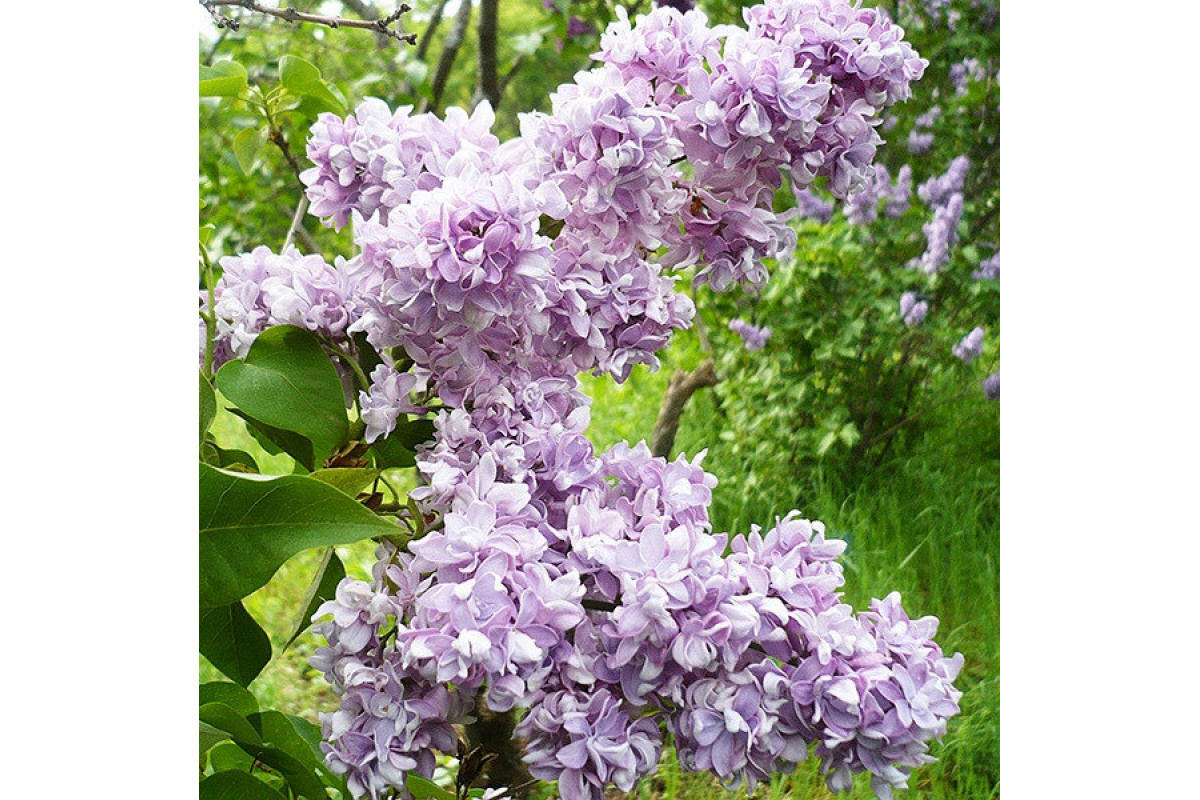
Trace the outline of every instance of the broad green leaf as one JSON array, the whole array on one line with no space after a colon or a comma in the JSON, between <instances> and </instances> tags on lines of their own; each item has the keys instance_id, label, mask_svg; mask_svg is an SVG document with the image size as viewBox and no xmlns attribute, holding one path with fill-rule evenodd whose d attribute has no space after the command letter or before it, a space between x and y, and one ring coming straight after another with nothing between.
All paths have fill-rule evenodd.
<instances>
[{"instance_id":1,"label":"broad green leaf","mask_svg":"<svg viewBox=\"0 0 1200 800\"><path fill-rule=\"evenodd\" d=\"M252 756L233 741L229 741L226 735L227 741L222 742L212 748L208 756L208 761L214 772L233 770L247 773L251 772L255 762Z\"/></svg>"},{"instance_id":2,"label":"broad green leaf","mask_svg":"<svg viewBox=\"0 0 1200 800\"><path fill-rule=\"evenodd\" d=\"M836 441L838 433L836 430L827 432L820 441L817 450L818 455L824 455Z\"/></svg>"},{"instance_id":3,"label":"broad green leaf","mask_svg":"<svg viewBox=\"0 0 1200 800\"><path fill-rule=\"evenodd\" d=\"M267 425L251 417L239 409L233 407L226 409L245 421L250 435L271 455L285 453L293 458L309 472L315 467L313 446L311 441L300 434Z\"/></svg>"},{"instance_id":4,"label":"broad green leaf","mask_svg":"<svg viewBox=\"0 0 1200 800\"><path fill-rule=\"evenodd\" d=\"M277 747L265 746L255 746L235 738L235 742L254 758L281 773L291 790L297 795L315 800L329 800L322 781L318 776L316 769Z\"/></svg>"},{"instance_id":5,"label":"broad green leaf","mask_svg":"<svg viewBox=\"0 0 1200 800\"><path fill-rule=\"evenodd\" d=\"M237 471L258 473L259 469L257 463L250 454L242 450L221 448L211 441L205 443L201 451L202 455L201 461L223 469L229 469Z\"/></svg>"},{"instance_id":6,"label":"broad green leaf","mask_svg":"<svg viewBox=\"0 0 1200 800\"><path fill-rule=\"evenodd\" d=\"M199 800L283 800L284 796L263 782L245 772L229 770L215 773L199 783Z\"/></svg>"},{"instance_id":7,"label":"broad green leaf","mask_svg":"<svg viewBox=\"0 0 1200 800\"><path fill-rule=\"evenodd\" d=\"M265 584L282 564L295 553L311 548L345 544L374 536L397 534L397 526L379 517L332 486L305 476L284 476L270 479L226 472L201 463L200 468L200 606L205 607L223 606L241 599Z\"/></svg>"},{"instance_id":8,"label":"broad green leaf","mask_svg":"<svg viewBox=\"0 0 1200 800\"><path fill-rule=\"evenodd\" d=\"M299 733L288 717L278 711L269 710L252 715L249 719L262 733L263 740L270 745L290 755L302 763L315 770L323 760L315 755L307 740Z\"/></svg>"},{"instance_id":9,"label":"broad green leaf","mask_svg":"<svg viewBox=\"0 0 1200 800\"><path fill-rule=\"evenodd\" d=\"M199 376L199 437L202 442L216 414L216 401L213 389L207 377L201 372Z\"/></svg>"},{"instance_id":10,"label":"broad green leaf","mask_svg":"<svg viewBox=\"0 0 1200 800\"><path fill-rule=\"evenodd\" d=\"M437 800L455 800L455 794L439 786L429 779L414 773L408 773L405 785L415 800L426 800L431 797Z\"/></svg>"},{"instance_id":11,"label":"broad green leaf","mask_svg":"<svg viewBox=\"0 0 1200 800\"><path fill-rule=\"evenodd\" d=\"M312 616L324 601L333 599L338 584L346 575L344 567L332 546L326 550L306 593L304 605L291 636L285 644L284 649L288 648L312 623Z\"/></svg>"},{"instance_id":12,"label":"broad green leaf","mask_svg":"<svg viewBox=\"0 0 1200 800\"><path fill-rule=\"evenodd\" d=\"M292 93L318 100L330 110L343 116L346 112L345 105L330 89L323 79L318 68L309 62L293 55L285 55L280 61L280 77L282 85Z\"/></svg>"},{"instance_id":13,"label":"broad green leaf","mask_svg":"<svg viewBox=\"0 0 1200 800\"><path fill-rule=\"evenodd\" d=\"M383 468L399 468L410 467L415 464L415 448L433 437L434 428L432 420L424 419L406 421L401 421L393 432L386 437L377 441L372 445L376 466Z\"/></svg>"},{"instance_id":14,"label":"broad green leaf","mask_svg":"<svg viewBox=\"0 0 1200 800\"><path fill-rule=\"evenodd\" d=\"M238 97L248 91L248 83L246 69L240 64L232 60L218 61L210 67L201 66L199 77L199 97L206 97L220 96L225 97Z\"/></svg>"},{"instance_id":15,"label":"broad green leaf","mask_svg":"<svg viewBox=\"0 0 1200 800\"><path fill-rule=\"evenodd\" d=\"M266 132L262 129L254 127L243 129L234 139L232 146L235 158L243 173L248 175L252 173L266 139Z\"/></svg>"},{"instance_id":16,"label":"broad green leaf","mask_svg":"<svg viewBox=\"0 0 1200 800\"><path fill-rule=\"evenodd\" d=\"M207 244L210 239L212 234L215 230L215 225L211 224L206 224L199 227L199 240L201 244Z\"/></svg>"},{"instance_id":17,"label":"broad green leaf","mask_svg":"<svg viewBox=\"0 0 1200 800\"><path fill-rule=\"evenodd\" d=\"M380 470L368 468L331 468L317 470L311 473L310 477L335 487L352 498L365 491L380 474Z\"/></svg>"},{"instance_id":18,"label":"broad green leaf","mask_svg":"<svg viewBox=\"0 0 1200 800\"><path fill-rule=\"evenodd\" d=\"M207 752L220 742L229 738L229 734L200 720L199 725L199 753L201 756Z\"/></svg>"},{"instance_id":19,"label":"broad green leaf","mask_svg":"<svg viewBox=\"0 0 1200 800\"><path fill-rule=\"evenodd\" d=\"M248 686L257 676L269 661L272 653L269 637L239 602L209 608L203 607L203 587L199 624L199 650L217 669L241 686Z\"/></svg>"},{"instance_id":20,"label":"broad green leaf","mask_svg":"<svg viewBox=\"0 0 1200 800\"><path fill-rule=\"evenodd\" d=\"M221 702L245 716L259 711L258 702L254 695L241 686L227 681L211 681L199 685L199 704L203 705L211 702Z\"/></svg>"},{"instance_id":21,"label":"broad green leaf","mask_svg":"<svg viewBox=\"0 0 1200 800\"><path fill-rule=\"evenodd\" d=\"M323 762L324 754L320 747L322 739L321 727L301 717L293 715L286 715L298 734L309 746L318 762Z\"/></svg>"},{"instance_id":22,"label":"broad green leaf","mask_svg":"<svg viewBox=\"0 0 1200 800\"><path fill-rule=\"evenodd\" d=\"M217 387L225 397L247 416L266 426L300 434L312 443L315 461L322 461L347 439L349 429L341 382L333 363L311 332L292 326L277 326L264 331L255 340L245 360L233 360L225 364L217 373Z\"/></svg>"},{"instance_id":23,"label":"broad green leaf","mask_svg":"<svg viewBox=\"0 0 1200 800\"><path fill-rule=\"evenodd\" d=\"M199 720L229 734L234 740L256 746L261 746L262 740L259 731L243 716L235 711L226 704L218 702L210 702L199 707Z\"/></svg>"},{"instance_id":24,"label":"broad green leaf","mask_svg":"<svg viewBox=\"0 0 1200 800\"><path fill-rule=\"evenodd\" d=\"M376 350L369 342L365 333L360 331L351 335L351 339L359 366L367 376L370 376L376 367L383 363L382 359Z\"/></svg>"}]
</instances>

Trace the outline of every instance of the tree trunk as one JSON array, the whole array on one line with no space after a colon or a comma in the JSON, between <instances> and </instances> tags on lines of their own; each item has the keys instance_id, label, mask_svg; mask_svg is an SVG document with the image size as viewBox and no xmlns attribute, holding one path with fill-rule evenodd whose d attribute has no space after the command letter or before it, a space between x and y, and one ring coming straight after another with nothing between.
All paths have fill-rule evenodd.
<instances>
[{"instance_id":1,"label":"tree trunk","mask_svg":"<svg viewBox=\"0 0 1200 800\"><path fill-rule=\"evenodd\" d=\"M677 372L672 376L663 400L651 437L651 448L653 455L668 458L673 447L682 413L686 404L693 394L701 388L715 386L718 380L712 359L708 359L691 372Z\"/></svg>"}]
</instances>

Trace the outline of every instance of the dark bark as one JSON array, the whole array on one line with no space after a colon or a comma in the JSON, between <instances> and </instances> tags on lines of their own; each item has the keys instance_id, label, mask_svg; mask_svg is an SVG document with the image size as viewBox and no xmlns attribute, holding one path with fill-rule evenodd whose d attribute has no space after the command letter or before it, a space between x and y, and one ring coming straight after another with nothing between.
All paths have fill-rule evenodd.
<instances>
[{"instance_id":1,"label":"dark bark","mask_svg":"<svg viewBox=\"0 0 1200 800\"><path fill-rule=\"evenodd\" d=\"M691 372L676 372L671 378L661 406L651 437L651 448L653 455L669 458L676 436L682 412L692 395L701 388L715 386L718 380L712 359L708 359Z\"/></svg>"},{"instance_id":2,"label":"dark bark","mask_svg":"<svg viewBox=\"0 0 1200 800\"><path fill-rule=\"evenodd\" d=\"M498 107L500 98L500 83L497 62L497 34L498 0L480 0L480 16L478 28L478 84L476 94L476 102L486 98L494 109Z\"/></svg>"},{"instance_id":3,"label":"dark bark","mask_svg":"<svg viewBox=\"0 0 1200 800\"><path fill-rule=\"evenodd\" d=\"M509 794L515 797L526 797L533 780L523 760L523 743L516 737L515 730L517 719L514 711L499 713L488 710L481 696L476 711L476 721L466 726L465 730L469 745L496 756L486 766L486 787L506 787L510 790Z\"/></svg>"},{"instance_id":4,"label":"dark bark","mask_svg":"<svg viewBox=\"0 0 1200 800\"><path fill-rule=\"evenodd\" d=\"M466 34L472 11L472 3L468 0L461 1L453 27L445 40L431 85L432 102L423 105L422 110L436 113L440 107L445 86Z\"/></svg>"},{"instance_id":5,"label":"dark bark","mask_svg":"<svg viewBox=\"0 0 1200 800\"><path fill-rule=\"evenodd\" d=\"M424 61L434 34L439 26L443 16L444 10L449 0L439 0L438 4L433 9L430 20L423 34L419 37L414 56L417 61Z\"/></svg>"}]
</instances>

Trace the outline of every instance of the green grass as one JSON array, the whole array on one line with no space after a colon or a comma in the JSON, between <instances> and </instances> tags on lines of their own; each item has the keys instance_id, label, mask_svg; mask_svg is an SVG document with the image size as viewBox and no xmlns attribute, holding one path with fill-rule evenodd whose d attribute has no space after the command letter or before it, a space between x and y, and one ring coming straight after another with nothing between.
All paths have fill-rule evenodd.
<instances>
[{"instance_id":1,"label":"green grass","mask_svg":"<svg viewBox=\"0 0 1200 800\"><path fill-rule=\"evenodd\" d=\"M985 800L999 796L999 466L998 421L994 406L979 398L940 408L929 432L902 457L896 457L852 491L817 478L820 489L802 513L824 521L830 534L847 540L845 599L859 608L893 590L900 591L911 616L934 615L941 619L938 641L948 653L962 651L966 663L957 684L963 690L962 713L951 721L948 733L932 752L940 760L915 771L905 798ZM251 687L263 705L316 720L316 711L333 709L337 702L319 675L306 664L319 638L307 633L285 653L278 650L291 631L305 588L318 560L315 553L303 553L284 566L272 581L247 600L247 607L272 635L276 657ZM668 353L668 368L653 374L640 367L624 385L598 380L585 380L585 389L595 398L589 434L600 449L621 439L648 439L672 362ZM641 782L630 797L717 800L745 796L744 792L727 792L711 776L684 774L668 750L657 774ZM720 475L713 520L716 530L744 531L749 521L766 524L792 506L790 497L748 504L735 475ZM676 449L689 454L711 446L710 467L719 457L718 416L708 392L699 393L685 412ZM757 787L754 798L831 798L811 759L792 774ZM261 454L235 417L222 413L215 428L220 443ZM371 561L371 545L339 549L351 575L367 577ZM873 798L866 780L860 777L850 798ZM220 679L219 674L201 658L201 680ZM694 354L674 354L686 367L694 363ZM290 472L284 456L271 467Z\"/></svg>"}]
</instances>

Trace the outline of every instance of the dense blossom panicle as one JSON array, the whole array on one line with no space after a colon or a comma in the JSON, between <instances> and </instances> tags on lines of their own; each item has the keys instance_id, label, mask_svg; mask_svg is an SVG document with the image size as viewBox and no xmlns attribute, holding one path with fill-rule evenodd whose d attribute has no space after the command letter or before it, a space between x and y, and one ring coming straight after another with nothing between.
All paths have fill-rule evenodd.
<instances>
[{"instance_id":1,"label":"dense blossom panicle","mask_svg":"<svg viewBox=\"0 0 1200 800\"><path fill-rule=\"evenodd\" d=\"M1000 277L1000 252L998 251L990 257L980 262L977 269L971 276L978 280L998 280Z\"/></svg>"},{"instance_id":2,"label":"dense blossom panicle","mask_svg":"<svg viewBox=\"0 0 1200 800\"><path fill-rule=\"evenodd\" d=\"M597 453L585 435L590 407L576 376L586 370L623 380L691 322L696 309L668 270L692 269L694 280L718 290L766 281L766 262L786 256L796 244L795 213L829 220L833 207L809 191L815 180L846 205L851 220L904 215L912 192L911 169L891 175L873 164L884 110L907 97L926 66L885 14L841 0L773 0L745 11L746 28L716 26L684 0L662 4L632 23L622 9L600 39L598 65L554 92L549 112L521 115L521 136L501 145L488 104L435 116L367 100L345 119L323 114L312 128L304 181L313 214L338 228L352 222L357 255L330 267L318 257L261 249L227 261L217 295L218 355L243 356L257 332L285 321L339 340L361 332L384 357L358 398L367 441L377 441L435 396L440 402L431 440L418 447L415 536L407 546L380 545L370 582L346 578L314 617L326 643L311 658L340 699L340 710L322 716L325 760L357 797L385 797L412 773L428 776L479 703L494 712L528 708L518 728L533 776L556 781L565 800L601 800L608 785L627 791L658 764L665 730L672 734L682 764L748 787L816 753L832 787L845 788L851 774L869 772L881 797L904 780L959 708L952 682L962 658L946 659L932 641L935 620L909 620L894 596L858 616L840 598L844 544L795 512L741 536L713 532L709 514L716 480L696 457L655 458L644 442ZM950 246L960 210L965 163L923 186L921 198L936 211L929 251ZM729 325L750 350L763 347L771 331L737 319ZM777 214L772 202L786 175L797 194L798 211ZM910 292L900 302L906 324L919 323L927 305ZM588 35L587 25L571 18L568 34Z\"/></svg>"},{"instance_id":3,"label":"dense blossom panicle","mask_svg":"<svg viewBox=\"0 0 1200 800\"><path fill-rule=\"evenodd\" d=\"M927 242L927 248L920 258L919 265L921 271L928 275L938 272L949 263L951 249L957 241L958 235L957 229L962 217L964 200L962 193L955 193L949 197L945 205L934 206L934 217L922 226Z\"/></svg>"},{"instance_id":4,"label":"dense blossom panicle","mask_svg":"<svg viewBox=\"0 0 1200 800\"><path fill-rule=\"evenodd\" d=\"M927 301L919 300L915 292L910 291L903 294L900 299L900 314L905 325L914 326L922 322L927 314L928 309L928 305Z\"/></svg>"},{"instance_id":5,"label":"dense blossom panicle","mask_svg":"<svg viewBox=\"0 0 1200 800\"><path fill-rule=\"evenodd\" d=\"M729 329L740 336L743 341L745 348L750 351L762 349L770 338L772 333L770 327L757 327L740 319L734 319L729 322Z\"/></svg>"},{"instance_id":6,"label":"dense blossom panicle","mask_svg":"<svg viewBox=\"0 0 1200 800\"><path fill-rule=\"evenodd\" d=\"M929 151L932 147L934 140L934 134L930 131L925 130L913 129L910 133L906 143L906 147L909 153L915 155L921 155Z\"/></svg>"},{"instance_id":7,"label":"dense blossom panicle","mask_svg":"<svg viewBox=\"0 0 1200 800\"><path fill-rule=\"evenodd\" d=\"M1000 394L1000 373L998 369L997 371L989 375L983 380L982 385L983 392L988 399L999 400Z\"/></svg>"},{"instance_id":8,"label":"dense blossom panicle","mask_svg":"<svg viewBox=\"0 0 1200 800\"><path fill-rule=\"evenodd\" d=\"M292 246L278 255L263 245L246 254L225 257L220 260L223 273L215 288L216 340L238 358L244 358L257 335L268 327L279 325L292 325L314 331L336 339L341 339L362 312L356 282L340 262L332 267L317 255L304 256Z\"/></svg>"},{"instance_id":9,"label":"dense blossom panicle","mask_svg":"<svg viewBox=\"0 0 1200 800\"><path fill-rule=\"evenodd\" d=\"M974 361L982 352L985 330L981 327L976 327L967 334L952 349L953 355L968 364Z\"/></svg>"},{"instance_id":10,"label":"dense blossom panicle","mask_svg":"<svg viewBox=\"0 0 1200 800\"><path fill-rule=\"evenodd\" d=\"M527 739L525 760L534 776L546 780L557 780L562 800L602 800L608 784L629 792L638 778L650 774L658 764L662 748L662 736L658 724L649 718L638 718L634 709L609 688L599 687L588 691L558 691L549 694L533 707L517 726L516 734Z\"/></svg>"},{"instance_id":11,"label":"dense blossom panicle","mask_svg":"<svg viewBox=\"0 0 1200 800\"><path fill-rule=\"evenodd\" d=\"M966 94L970 83L980 81L986 77L986 71L978 59L968 58L951 66L949 76L951 83L954 87L958 96Z\"/></svg>"},{"instance_id":12,"label":"dense blossom panicle","mask_svg":"<svg viewBox=\"0 0 1200 800\"><path fill-rule=\"evenodd\" d=\"M462 160L490 162L500 143L490 130L495 115L486 100L469 115L459 108L448 109L443 120L432 114L411 115L410 105L391 112L381 100L369 97L345 120L330 113L321 114L313 126L306 151L314 166L300 175L307 188L311 213L339 229L348 222L353 211L368 219L378 213L384 222L390 209L408 202L414 190L432 188Z\"/></svg>"},{"instance_id":13,"label":"dense blossom panicle","mask_svg":"<svg viewBox=\"0 0 1200 800\"><path fill-rule=\"evenodd\" d=\"M795 190L794 194L797 204L798 215L803 218L810 218L826 224L832 219L834 208L834 202L823 198L810 188L801 188Z\"/></svg>"},{"instance_id":14,"label":"dense blossom panicle","mask_svg":"<svg viewBox=\"0 0 1200 800\"><path fill-rule=\"evenodd\" d=\"M398 372L391 364L379 364L370 375L371 384L368 391L360 393L360 404L361 418L365 424L365 441L372 442L393 432L400 414L408 413L423 414L427 409L414 405L410 399L411 392L425 389L424 376L411 372Z\"/></svg>"},{"instance_id":15,"label":"dense blossom panicle","mask_svg":"<svg viewBox=\"0 0 1200 800\"><path fill-rule=\"evenodd\" d=\"M965 156L959 156L952 160L945 173L939 176L935 176L920 185L917 190L918 196L927 206L933 207L945 205L954 194L962 194L970 164L969 159Z\"/></svg>"},{"instance_id":16,"label":"dense blossom panicle","mask_svg":"<svg viewBox=\"0 0 1200 800\"><path fill-rule=\"evenodd\" d=\"M880 202L883 201L883 213L890 218L902 216L909 207L912 188L912 172L909 166L904 164L898 172L894 184L886 167L881 164L876 164L872 181L848 197L844 207L844 212L849 222L856 225L869 225L877 221L880 210Z\"/></svg>"}]
</instances>

